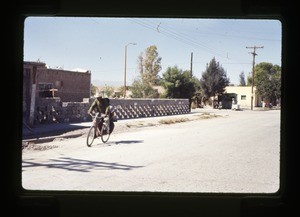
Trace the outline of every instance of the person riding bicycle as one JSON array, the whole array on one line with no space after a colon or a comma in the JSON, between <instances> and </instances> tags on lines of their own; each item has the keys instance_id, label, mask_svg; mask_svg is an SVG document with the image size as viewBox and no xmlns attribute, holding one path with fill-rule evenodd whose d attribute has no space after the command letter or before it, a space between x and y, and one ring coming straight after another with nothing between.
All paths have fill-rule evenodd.
<instances>
[{"instance_id":1,"label":"person riding bicycle","mask_svg":"<svg viewBox=\"0 0 300 217\"><path fill-rule=\"evenodd\" d=\"M95 99L88 110L88 114L91 115L92 115L92 112L97 112L101 115L106 113L105 112L106 106L105 108L103 97L98 92L95 96ZM96 119L95 127L96 126L98 126L99 129L101 129L103 123L102 123L101 119ZM96 131L96 136L101 136L98 133L98 131Z\"/></svg>"},{"instance_id":2,"label":"person riding bicycle","mask_svg":"<svg viewBox=\"0 0 300 217\"><path fill-rule=\"evenodd\" d=\"M103 143L106 143L114 129L114 122L117 121L114 110L114 107L110 105L110 101L109 98L101 98L103 97L97 95L96 99L94 101L91 105L88 111L88 115L89 114L92 116L93 120L92 125L89 130L87 136L87 146L90 148L95 138L100 137ZM96 115L92 114L97 111Z\"/></svg>"},{"instance_id":3,"label":"person riding bicycle","mask_svg":"<svg viewBox=\"0 0 300 217\"><path fill-rule=\"evenodd\" d=\"M111 103L110 102L109 98L104 98L103 100L106 107L105 111L104 115L105 113L105 119L103 120L107 121L107 125L110 132L110 134L113 130L114 126L113 122L117 121L116 120L115 111L113 106L109 104ZM109 120L109 124L108 122Z\"/></svg>"},{"instance_id":4,"label":"person riding bicycle","mask_svg":"<svg viewBox=\"0 0 300 217\"><path fill-rule=\"evenodd\" d=\"M98 92L95 96L95 99L88 110L88 114L90 114L91 115L93 111L95 111L103 114L105 113L105 109L103 101L102 94L101 96Z\"/></svg>"}]
</instances>

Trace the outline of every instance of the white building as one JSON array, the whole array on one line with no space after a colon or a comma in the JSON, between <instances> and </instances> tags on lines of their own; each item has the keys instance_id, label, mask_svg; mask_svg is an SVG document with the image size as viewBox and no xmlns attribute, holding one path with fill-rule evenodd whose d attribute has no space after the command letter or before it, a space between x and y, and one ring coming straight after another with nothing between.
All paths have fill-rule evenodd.
<instances>
[{"instance_id":1,"label":"white building","mask_svg":"<svg viewBox=\"0 0 300 217\"><path fill-rule=\"evenodd\" d=\"M251 103L252 87L250 86L227 86L225 90L225 93L229 94L232 93L236 94L236 100L238 105L242 108L251 108ZM256 87L253 87L253 107L260 107L262 106L261 97L256 94Z\"/></svg>"}]
</instances>

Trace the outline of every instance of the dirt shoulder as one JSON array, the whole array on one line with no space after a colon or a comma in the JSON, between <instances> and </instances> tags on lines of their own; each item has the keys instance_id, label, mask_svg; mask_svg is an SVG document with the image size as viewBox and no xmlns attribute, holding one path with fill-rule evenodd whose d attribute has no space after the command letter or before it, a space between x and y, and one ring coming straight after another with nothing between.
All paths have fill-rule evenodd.
<instances>
[{"instance_id":1,"label":"dirt shoulder","mask_svg":"<svg viewBox=\"0 0 300 217\"><path fill-rule=\"evenodd\" d=\"M193 115L171 116L163 117L147 118L139 119L121 120L116 122L113 134L123 133L128 132L140 130L144 129L146 127L151 127L156 126L173 124L185 122L198 120L205 119L209 119L214 118L222 116L217 114L204 112L205 113L191 114ZM28 148L34 144L45 143L51 142L58 139L65 139L86 136L89 129L87 126L82 128L68 131L69 132L63 132L59 135L51 136L47 136L42 138L38 138L23 140L22 144L23 148Z\"/></svg>"},{"instance_id":2,"label":"dirt shoulder","mask_svg":"<svg viewBox=\"0 0 300 217\"><path fill-rule=\"evenodd\" d=\"M218 115L209 113L201 113L203 114L199 114L188 117L167 117L156 119L149 119L151 118L145 119L141 119L143 120L136 119L128 121L119 121L115 123L115 127L113 132L114 134L127 132L134 131L145 128L146 127L150 127L164 125L180 123L185 122L198 120L205 119L209 119L219 117L222 115ZM66 135L80 135L78 134L84 135L88 132L87 128L84 129L76 130L63 134Z\"/></svg>"}]
</instances>

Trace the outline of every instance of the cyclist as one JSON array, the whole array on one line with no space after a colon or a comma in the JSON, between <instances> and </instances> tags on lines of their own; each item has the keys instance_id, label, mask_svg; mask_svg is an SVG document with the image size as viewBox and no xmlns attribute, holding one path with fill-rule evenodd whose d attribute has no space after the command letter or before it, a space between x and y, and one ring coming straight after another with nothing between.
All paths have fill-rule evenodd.
<instances>
[{"instance_id":1,"label":"cyclist","mask_svg":"<svg viewBox=\"0 0 300 217\"><path fill-rule=\"evenodd\" d=\"M104 113L105 111L105 109L103 100L102 96L98 93L95 95L95 99L88 110L88 114L90 114L90 116L95 109L97 111L95 112Z\"/></svg>"},{"instance_id":2,"label":"cyclist","mask_svg":"<svg viewBox=\"0 0 300 217\"><path fill-rule=\"evenodd\" d=\"M99 113L101 116L101 114L105 114L105 108L104 101L102 97L98 92L95 96L95 99L88 110L88 114L91 115L92 115L92 112L95 111ZM101 129L102 125L103 124L101 120L103 119L96 119L95 127L96 126L98 126L99 129ZM96 136L100 136L98 132L98 129L96 132Z\"/></svg>"},{"instance_id":3,"label":"cyclist","mask_svg":"<svg viewBox=\"0 0 300 217\"><path fill-rule=\"evenodd\" d=\"M104 103L106 107L105 111L104 115L105 113L105 119L104 119L106 122L108 127L108 131L111 133L113 130L114 126L113 122L116 121L115 115L115 111L113 106L109 104L111 103L110 102L109 98L105 98L102 100L106 101Z\"/></svg>"}]
</instances>

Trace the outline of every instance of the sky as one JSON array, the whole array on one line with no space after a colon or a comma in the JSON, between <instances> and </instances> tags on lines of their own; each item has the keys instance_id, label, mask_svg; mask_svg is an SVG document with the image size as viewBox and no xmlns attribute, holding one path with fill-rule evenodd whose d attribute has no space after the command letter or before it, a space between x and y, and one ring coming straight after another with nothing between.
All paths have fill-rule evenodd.
<instances>
[{"instance_id":1,"label":"sky","mask_svg":"<svg viewBox=\"0 0 300 217\"><path fill-rule=\"evenodd\" d=\"M279 20L253 19L206 19L200 18L196 19L190 18L136 18L59 17L28 17L24 24L24 52L23 57L24 61L38 61L43 62L50 68L61 68L68 70L82 69L91 71L91 83L98 86L120 86L124 85L125 59L125 49L126 47L126 85L130 85L139 75L137 60L139 55L144 52L149 46L156 45L158 56L162 58L161 63L162 69L159 73L160 77L168 68L176 66L183 70L190 70L192 65L193 75L200 79L210 61L214 58L224 68L232 84L239 85L239 75L243 72L246 77L252 72L253 51L254 46L263 48L256 49L255 64L262 62L267 62L281 66L282 32L282 25Z\"/></svg>"}]
</instances>

